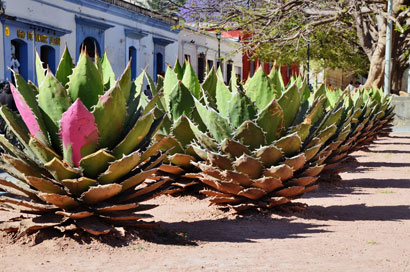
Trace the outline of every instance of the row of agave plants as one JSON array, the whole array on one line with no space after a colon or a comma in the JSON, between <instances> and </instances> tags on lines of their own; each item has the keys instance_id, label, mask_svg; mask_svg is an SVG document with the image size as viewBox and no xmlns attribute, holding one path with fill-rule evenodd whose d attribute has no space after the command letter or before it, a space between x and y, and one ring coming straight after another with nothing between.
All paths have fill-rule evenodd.
<instances>
[{"instance_id":1,"label":"row of agave plants","mask_svg":"<svg viewBox=\"0 0 410 272\"><path fill-rule=\"evenodd\" d=\"M150 223L140 220L151 217L143 212L154 207L143 202L162 193L176 193L200 184L200 193L208 196L211 203L223 208L232 208L239 212L250 208L267 209L287 203L316 188L317 179L323 171L335 171L351 152L369 144L378 136L389 133L393 114L389 98L383 96L381 90L360 91L353 94L327 90L323 85L312 93L301 77L295 77L288 86L284 85L279 72L274 70L267 76L261 69L243 85L238 82L233 74L228 85L223 82L220 70L211 69L201 85L189 62L182 66L177 62L174 68L168 67L164 77L159 77L156 83L144 72L132 83L130 65L117 80L106 55L93 61L83 51L75 67L66 48L55 75L44 68L37 54L36 70L38 86L24 80L18 73L14 73L16 85L11 87L19 115L1 106L0 113L24 148L18 149L0 134L0 146L4 151L0 159L0 168L12 176L12 180L0 179L0 189L8 192L0 197L0 210L17 210L30 216L16 218L0 224L0 230L18 232L18 237L45 228L53 227L63 231L84 230L94 235L107 234L116 226L138 226ZM155 97L149 100L142 90L146 79Z\"/></svg>"}]
</instances>

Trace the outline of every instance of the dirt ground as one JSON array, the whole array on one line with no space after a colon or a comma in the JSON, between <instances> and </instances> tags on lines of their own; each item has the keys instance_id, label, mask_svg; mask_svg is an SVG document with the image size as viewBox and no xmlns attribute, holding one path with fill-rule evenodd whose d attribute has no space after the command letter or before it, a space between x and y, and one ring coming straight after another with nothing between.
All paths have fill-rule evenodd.
<instances>
[{"instance_id":1,"label":"dirt ground","mask_svg":"<svg viewBox=\"0 0 410 272\"><path fill-rule=\"evenodd\" d=\"M298 201L309 205L303 212L239 216L224 213L208 205L207 200L198 200L192 197L175 198L164 196L150 201L161 205L150 212L161 228L151 235L144 234L144 239L134 237L127 243L58 237L42 240L40 235L35 242L31 239L12 242L11 237L0 233L0 271L209 271L406 271L410 270L410 133L394 133L391 138L381 138L367 150L354 153L354 157L360 162L360 166L349 170L341 174L343 181L336 184L322 184L319 190L310 193ZM0 221L12 215L1 212Z\"/></svg>"}]
</instances>

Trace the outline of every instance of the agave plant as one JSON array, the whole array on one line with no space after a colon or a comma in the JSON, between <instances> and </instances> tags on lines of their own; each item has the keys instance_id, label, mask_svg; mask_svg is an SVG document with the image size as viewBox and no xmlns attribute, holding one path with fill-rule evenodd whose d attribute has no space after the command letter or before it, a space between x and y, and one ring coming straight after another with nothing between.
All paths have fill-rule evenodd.
<instances>
[{"instance_id":1,"label":"agave plant","mask_svg":"<svg viewBox=\"0 0 410 272\"><path fill-rule=\"evenodd\" d=\"M140 219L150 216L139 212L152 208L152 205L139 204L150 198L160 190L166 181L153 176L166 153L160 153L159 149L166 139L161 142L151 142L152 137L161 125L162 117L156 118L154 105L149 103L142 107L141 94L143 74L133 83L129 64L117 81L105 53L102 59L96 58L95 64L83 51L75 68L66 48L55 75L49 70L45 71L37 53L37 78L38 86L27 84L19 74L14 72L16 86L10 85L20 116L2 106L0 113L24 147L23 151L18 150L0 134L0 145L6 151L1 156L1 168L13 177L13 180L0 179L0 188L8 193L0 197L1 209L14 210L34 216L24 217L0 224L0 230L19 232L19 236L43 228L54 227L63 231L81 229L95 235L107 234L116 226L138 225L143 223Z\"/></svg>"},{"instance_id":2,"label":"agave plant","mask_svg":"<svg viewBox=\"0 0 410 272\"><path fill-rule=\"evenodd\" d=\"M337 144L337 148L332 150L332 154L325 160L326 167L321 176L334 176L344 169L341 163L354 151L359 150L369 145L379 136L386 136L391 132L391 128L394 115L392 110L394 109L391 105L391 97L384 96L382 90L371 89L369 90L361 90L352 94L348 93L344 93L340 90L336 91L331 91L327 90L327 96L334 101L343 96L345 101L344 106L344 116L349 117L346 122L350 130L345 139Z\"/></svg>"},{"instance_id":3,"label":"agave plant","mask_svg":"<svg viewBox=\"0 0 410 272\"><path fill-rule=\"evenodd\" d=\"M301 77L294 78L290 84L285 87L279 72L275 69L267 76L261 68L244 85L238 84L233 76L230 84L226 86L218 73L212 69L201 86L189 63L184 64L185 70L177 64L174 69L168 68L164 80L155 88L164 90L159 102L163 108L168 110L169 127L162 137L170 133L172 139L167 146L175 148L173 157L168 159L174 165L182 166L180 172L187 172L190 163L196 166L198 170L184 176L195 177L208 186L202 193L210 196L211 203L226 207L231 207L239 211L250 207L269 208L286 203L317 187L314 183L324 168L331 169L342 162L350 152L354 151L360 137L368 139L366 134L361 133L368 117L363 112L371 113L370 108L375 105L354 100L341 92L330 93L323 84L313 95Z\"/></svg>"}]
</instances>

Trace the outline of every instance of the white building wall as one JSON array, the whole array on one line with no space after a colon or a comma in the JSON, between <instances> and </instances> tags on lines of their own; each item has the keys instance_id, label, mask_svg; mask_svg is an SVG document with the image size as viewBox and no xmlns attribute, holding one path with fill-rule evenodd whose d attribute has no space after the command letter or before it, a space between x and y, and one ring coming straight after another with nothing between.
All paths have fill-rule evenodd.
<instances>
[{"instance_id":1,"label":"white building wall","mask_svg":"<svg viewBox=\"0 0 410 272\"><path fill-rule=\"evenodd\" d=\"M153 54L154 50L153 41L153 37L160 37L174 41L166 47L165 63L174 63L178 50L178 34L170 31L171 25L168 30L151 25L149 19L144 23L126 17L83 5L82 2L98 2L90 0L89 1L81 0L77 1L71 0L6 0L7 6L5 14L12 17L27 19L71 31L71 33L62 36L59 55L61 55L64 49L66 43L73 58L77 55L77 33L76 29L77 25L75 18L77 16L114 26L105 30L104 40L105 44L104 46L109 58L112 63L113 69L117 76L121 74L128 61L128 49L127 45L131 43L137 45L137 64L138 62L137 75L143 69L147 67L152 76L153 70ZM125 35L124 28L139 29L145 32L146 36L139 40L131 41ZM0 65L3 70L4 68L4 54L0 54ZM108 4L104 4L109 12L112 5L107 3ZM147 15L134 14L143 18L147 18ZM1 37L1 41L4 30L4 26L2 26ZM0 49L4 48L1 42ZM0 77L4 77L1 73Z\"/></svg>"}]
</instances>

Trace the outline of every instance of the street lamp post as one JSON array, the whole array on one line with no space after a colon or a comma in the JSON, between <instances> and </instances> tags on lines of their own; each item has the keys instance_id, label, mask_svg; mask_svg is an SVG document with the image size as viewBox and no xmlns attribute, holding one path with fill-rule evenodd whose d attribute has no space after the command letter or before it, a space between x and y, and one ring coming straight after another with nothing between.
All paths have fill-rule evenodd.
<instances>
[{"instance_id":1,"label":"street lamp post","mask_svg":"<svg viewBox=\"0 0 410 272\"><path fill-rule=\"evenodd\" d=\"M310 41L308 36L307 45L307 83L310 88Z\"/></svg>"},{"instance_id":2,"label":"street lamp post","mask_svg":"<svg viewBox=\"0 0 410 272\"><path fill-rule=\"evenodd\" d=\"M392 47L391 49L392 41L391 43L392 35L392 20L388 19L387 24L386 37L385 58L385 65L384 86L384 95L386 95L390 94L390 90L391 86L390 87L391 77L390 71L391 63L391 53ZM388 9L387 11L390 16L392 15L392 10L393 0L389 0L388 3Z\"/></svg>"}]
</instances>

